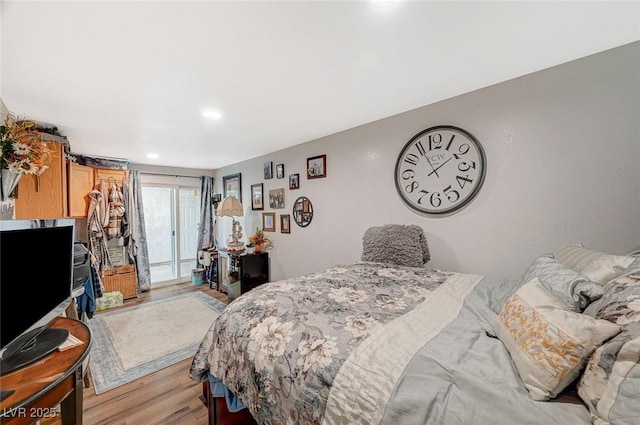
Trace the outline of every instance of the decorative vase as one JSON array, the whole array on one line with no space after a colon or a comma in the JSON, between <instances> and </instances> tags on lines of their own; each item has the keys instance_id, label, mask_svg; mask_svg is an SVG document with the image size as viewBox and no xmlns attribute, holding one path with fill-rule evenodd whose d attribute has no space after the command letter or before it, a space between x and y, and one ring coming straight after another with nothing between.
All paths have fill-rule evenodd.
<instances>
[{"instance_id":1,"label":"decorative vase","mask_svg":"<svg viewBox=\"0 0 640 425\"><path fill-rule=\"evenodd\" d=\"M17 186L24 173L17 173L13 172L8 169L0 169L1 175L1 197L2 201L7 200Z\"/></svg>"},{"instance_id":2,"label":"decorative vase","mask_svg":"<svg viewBox=\"0 0 640 425\"><path fill-rule=\"evenodd\" d=\"M253 254L254 252L254 247L252 246L248 247L246 247L246 253L249 254Z\"/></svg>"},{"instance_id":3,"label":"decorative vase","mask_svg":"<svg viewBox=\"0 0 640 425\"><path fill-rule=\"evenodd\" d=\"M262 249L261 245L256 245L254 248L254 253L256 253L256 254L261 252L262 250Z\"/></svg>"}]
</instances>

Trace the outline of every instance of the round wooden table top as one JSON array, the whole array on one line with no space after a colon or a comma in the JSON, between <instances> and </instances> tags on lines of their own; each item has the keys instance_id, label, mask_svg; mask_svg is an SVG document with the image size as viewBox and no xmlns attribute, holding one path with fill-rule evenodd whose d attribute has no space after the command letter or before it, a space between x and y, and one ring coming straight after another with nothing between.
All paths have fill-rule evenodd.
<instances>
[{"instance_id":1,"label":"round wooden table top","mask_svg":"<svg viewBox=\"0 0 640 425\"><path fill-rule=\"evenodd\" d=\"M0 376L0 389L16 391L0 402L0 415L4 416L10 410L25 406L42 396L74 373L89 353L92 343L90 329L81 321L64 317L58 317L52 321L50 327L66 329L73 335L81 340L83 344L61 351L57 350L26 366L4 375Z\"/></svg>"}]
</instances>

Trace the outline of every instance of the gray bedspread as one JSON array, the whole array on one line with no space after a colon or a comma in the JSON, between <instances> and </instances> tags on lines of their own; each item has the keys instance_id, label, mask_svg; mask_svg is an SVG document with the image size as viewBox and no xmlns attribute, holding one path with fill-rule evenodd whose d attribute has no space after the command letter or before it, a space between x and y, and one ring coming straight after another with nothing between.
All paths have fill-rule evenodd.
<instances>
[{"instance_id":1,"label":"gray bedspread","mask_svg":"<svg viewBox=\"0 0 640 425\"><path fill-rule=\"evenodd\" d=\"M495 314L489 307L490 301L513 291L514 282L480 276L367 262L331 267L323 272L263 285L236 299L213 323L193 359L189 372L192 379L204 382L209 371L236 394L260 424L343 424L436 425L591 424L588 410L577 398L538 402L532 400L519 378L506 349L498 339L492 337Z\"/></svg>"}]
</instances>

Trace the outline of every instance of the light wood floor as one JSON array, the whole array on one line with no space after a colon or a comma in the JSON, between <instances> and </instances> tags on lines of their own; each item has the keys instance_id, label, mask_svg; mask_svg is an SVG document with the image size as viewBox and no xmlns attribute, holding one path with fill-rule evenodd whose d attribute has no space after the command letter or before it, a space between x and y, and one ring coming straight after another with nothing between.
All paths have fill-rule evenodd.
<instances>
[{"instance_id":1,"label":"light wood floor","mask_svg":"<svg viewBox=\"0 0 640 425\"><path fill-rule=\"evenodd\" d=\"M207 410L200 398L203 385L190 379L187 373L192 359L187 359L174 365L115 389L96 395L92 383L90 388L84 388L84 425L168 425L172 424L187 425L207 425ZM155 289L139 295L137 299L126 300L121 309L147 302L173 296L187 292L201 290L227 304L227 296L209 288L205 285L194 286L189 282Z\"/></svg>"}]
</instances>

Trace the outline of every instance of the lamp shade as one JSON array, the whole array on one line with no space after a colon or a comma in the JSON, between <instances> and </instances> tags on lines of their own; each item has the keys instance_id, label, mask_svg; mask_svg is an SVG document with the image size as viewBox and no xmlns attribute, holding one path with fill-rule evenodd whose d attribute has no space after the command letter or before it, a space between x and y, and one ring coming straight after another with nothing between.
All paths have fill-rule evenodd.
<instances>
[{"instance_id":1,"label":"lamp shade","mask_svg":"<svg viewBox=\"0 0 640 425\"><path fill-rule=\"evenodd\" d=\"M222 202L218 205L217 212L217 216L225 216L229 217L238 216L243 216L243 207L241 203L238 199L234 197L228 196L222 200Z\"/></svg>"}]
</instances>

